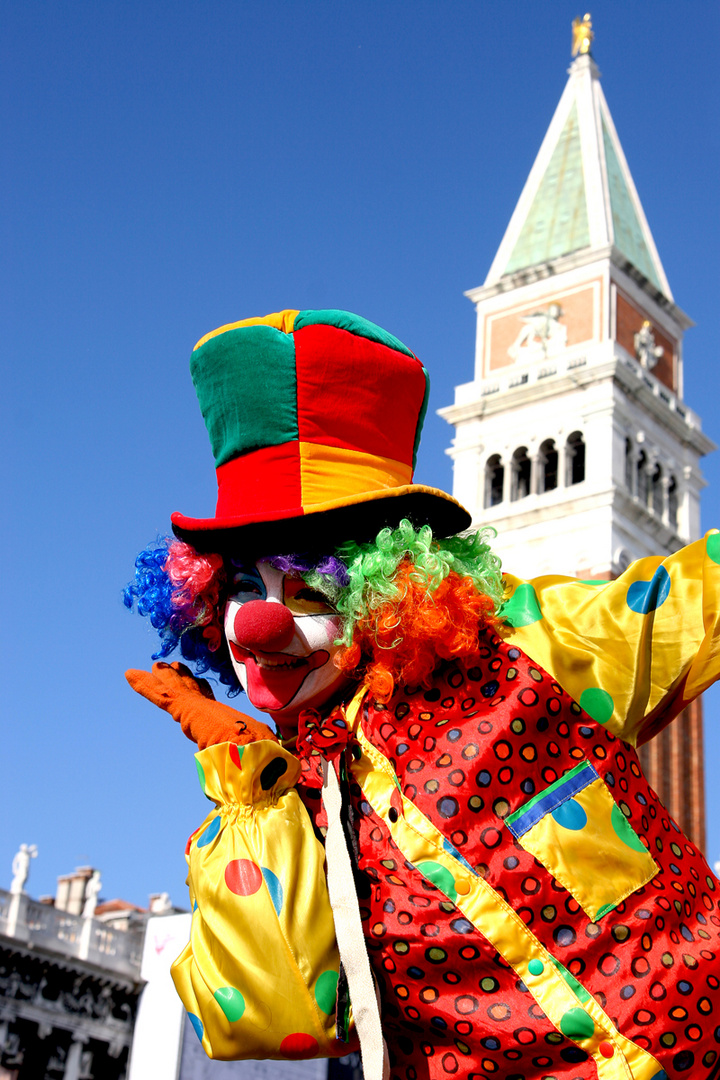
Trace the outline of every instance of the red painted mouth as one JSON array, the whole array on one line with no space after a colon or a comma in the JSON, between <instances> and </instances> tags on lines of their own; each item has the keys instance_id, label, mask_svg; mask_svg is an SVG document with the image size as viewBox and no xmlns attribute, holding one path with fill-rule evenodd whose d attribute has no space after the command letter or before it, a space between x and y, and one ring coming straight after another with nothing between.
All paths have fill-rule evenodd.
<instances>
[{"instance_id":1,"label":"red painted mouth","mask_svg":"<svg viewBox=\"0 0 720 1080\"><path fill-rule=\"evenodd\" d=\"M247 677L247 695L252 704L262 711L274 712L287 708L299 692L306 678L314 671L322 667L328 662L330 655L326 650L320 649L307 656L297 656L287 653L261 653L255 654L232 641L228 641L234 660L244 664Z\"/></svg>"}]
</instances>

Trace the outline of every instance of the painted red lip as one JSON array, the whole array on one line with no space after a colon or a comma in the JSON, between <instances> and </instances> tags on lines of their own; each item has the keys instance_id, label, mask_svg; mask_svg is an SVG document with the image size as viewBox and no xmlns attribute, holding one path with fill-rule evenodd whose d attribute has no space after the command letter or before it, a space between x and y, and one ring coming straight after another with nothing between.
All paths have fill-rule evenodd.
<instances>
[{"instance_id":1,"label":"painted red lip","mask_svg":"<svg viewBox=\"0 0 720 1080\"><path fill-rule=\"evenodd\" d=\"M330 655L326 650L320 649L307 656L294 656L288 653L261 653L255 654L232 641L228 641L233 658L245 666L247 678L247 692L249 700L260 710L270 712L287 708L301 688L306 678L314 671L322 667L328 662Z\"/></svg>"}]
</instances>

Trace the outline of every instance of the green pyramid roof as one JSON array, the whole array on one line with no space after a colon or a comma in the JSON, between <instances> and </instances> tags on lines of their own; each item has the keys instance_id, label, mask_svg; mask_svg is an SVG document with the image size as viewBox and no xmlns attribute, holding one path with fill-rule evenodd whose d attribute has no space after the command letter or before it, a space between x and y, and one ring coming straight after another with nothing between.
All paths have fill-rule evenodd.
<instances>
[{"instance_id":1,"label":"green pyramid roof","mask_svg":"<svg viewBox=\"0 0 720 1080\"><path fill-rule=\"evenodd\" d=\"M504 272L512 273L520 269L546 262L589 245L590 239L578 119L577 105L573 104Z\"/></svg>"},{"instance_id":2,"label":"green pyramid roof","mask_svg":"<svg viewBox=\"0 0 720 1080\"><path fill-rule=\"evenodd\" d=\"M614 245L659 291L663 291L656 266L649 248L619 161L616 152L613 140L603 117L602 130L614 235Z\"/></svg>"},{"instance_id":3,"label":"green pyramid roof","mask_svg":"<svg viewBox=\"0 0 720 1080\"><path fill-rule=\"evenodd\" d=\"M485 282L486 286L507 275L547 263L583 249L606 251L612 245L658 290L673 299L599 83L599 71L590 55L579 56L571 66L569 80Z\"/></svg>"}]
</instances>

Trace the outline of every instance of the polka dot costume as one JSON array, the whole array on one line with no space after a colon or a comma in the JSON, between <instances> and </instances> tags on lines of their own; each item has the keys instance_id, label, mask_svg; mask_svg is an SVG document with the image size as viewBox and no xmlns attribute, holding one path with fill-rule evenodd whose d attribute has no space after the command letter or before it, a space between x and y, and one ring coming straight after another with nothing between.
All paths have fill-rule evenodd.
<instances>
[{"instance_id":1,"label":"polka dot costume","mask_svg":"<svg viewBox=\"0 0 720 1080\"><path fill-rule=\"evenodd\" d=\"M476 663L442 664L429 688L402 687L386 707L365 699L359 711L322 717L299 759L272 744L213 747L197 755L198 777L216 807L188 843L193 921L191 944L175 965L174 976L197 1033L210 1056L296 1058L344 1054L349 1047L335 1043L335 1008L343 987L325 885L320 756L346 755L357 890L368 951L380 988L393 1080L429 1080L457 1076L480 1080L654 1080L720 1077L720 887L697 849L681 834L643 778L631 741L660 729L719 674L713 641L720 612L720 534L714 533L665 560L643 559L613 583L549 577L526 583L509 577L503 640L485 634Z\"/></svg>"},{"instance_id":2,"label":"polka dot costume","mask_svg":"<svg viewBox=\"0 0 720 1080\"><path fill-rule=\"evenodd\" d=\"M390 1045L393 1080L458 1076L523 1080L598 1076L598 1066L621 1052L620 1037L638 1052L638 1076L710 1076L719 1060L720 1034L716 1013L720 1006L720 891L700 852L684 838L642 776L634 750L591 717L515 645L487 635L476 665L445 664L430 689L405 688L385 707L364 701L359 719L361 732L352 756L350 792L358 844L358 889L369 954L383 993L383 1027ZM525 959L522 978L491 938L502 933L503 905L522 921L527 937L520 936L522 949L541 948L543 958ZM412 807L438 832L447 859L428 847L428 857L408 858L402 826L414 827ZM468 884L480 878L498 902L489 939L466 914ZM537 988L552 973L573 996L553 1024L538 1001ZM387 801L363 763L374 747L389 769ZM321 828L313 758L305 770L301 792ZM599 1009L600 1022L588 1014L588 1004ZM617 875L617 859L625 860L623 874Z\"/></svg>"}]
</instances>

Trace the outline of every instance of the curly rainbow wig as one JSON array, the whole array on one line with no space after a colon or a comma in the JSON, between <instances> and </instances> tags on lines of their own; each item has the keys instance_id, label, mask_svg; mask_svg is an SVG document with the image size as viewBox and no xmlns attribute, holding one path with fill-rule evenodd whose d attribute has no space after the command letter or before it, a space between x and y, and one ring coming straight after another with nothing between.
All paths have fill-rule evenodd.
<instances>
[{"instance_id":1,"label":"curly rainbow wig","mask_svg":"<svg viewBox=\"0 0 720 1080\"><path fill-rule=\"evenodd\" d=\"M299 575L311 587L325 594L344 619L336 663L350 678L364 679L378 701L388 701L397 684L427 685L439 660L472 659L477 653L479 632L486 626L496 627L503 590L499 560L486 541L495 534L490 530L435 540L429 525L417 530L405 519L396 529L383 529L372 543L347 543L320 560L298 555L270 557L266 560L282 571ZM135 580L124 591L124 605L147 617L160 636L161 646L152 659L166 658L176 649L201 673L213 671L233 694L240 690L222 632L222 615L228 595L228 566L219 554L200 554L183 541L162 538L137 556Z\"/></svg>"}]
</instances>

